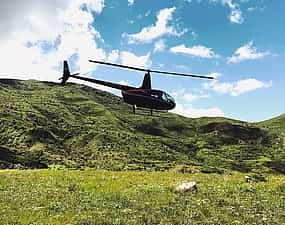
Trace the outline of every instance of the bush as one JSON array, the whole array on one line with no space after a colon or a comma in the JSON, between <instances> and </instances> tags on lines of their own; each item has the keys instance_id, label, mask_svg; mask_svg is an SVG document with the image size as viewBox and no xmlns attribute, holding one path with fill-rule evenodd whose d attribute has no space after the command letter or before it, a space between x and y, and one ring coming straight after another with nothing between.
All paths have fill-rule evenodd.
<instances>
[{"instance_id":1,"label":"bush","mask_svg":"<svg viewBox=\"0 0 285 225\"><path fill-rule=\"evenodd\" d=\"M178 166L176 169L177 172L180 173L184 173L182 174L188 173L192 173L192 171L191 167L190 167L186 165L181 165L183 166Z\"/></svg>"},{"instance_id":2,"label":"bush","mask_svg":"<svg viewBox=\"0 0 285 225\"><path fill-rule=\"evenodd\" d=\"M207 174L211 173L224 174L225 172L225 170L221 168L209 166L204 166L201 168L201 172L204 173L209 173Z\"/></svg>"},{"instance_id":3,"label":"bush","mask_svg":"<svg viewBox=\"0 0 285 225\"><path fill-rule=\"evenodd\" d=\"M247 175L255 182L266 182L267 181L266 177L262 174L255 173L251 173Z\"/></svg>"}]
</instances>

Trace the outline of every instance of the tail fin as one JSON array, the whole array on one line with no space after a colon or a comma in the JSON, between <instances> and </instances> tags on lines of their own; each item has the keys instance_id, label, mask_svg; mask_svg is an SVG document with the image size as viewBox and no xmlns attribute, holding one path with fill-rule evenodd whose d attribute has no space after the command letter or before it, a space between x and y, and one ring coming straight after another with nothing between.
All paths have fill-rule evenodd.
<instances>
[{"instance_id":1,"label":"tail fin","mask_svg":"<svg viewBox=\"0 0 285 225\"><path fill-rule=\"evenodd\" d=\"M144 78L141 88L144 89L151 89L151 81L150 74L151 73L147 72L144 77Z\"/></svg>"},{"instance_id":2,"label":"tail fin","mask_svg":"<svg viewBox=\"0 0 285 225\"><path fill-rule=\"evenodd\" d=\"M70 75L70 73L68 63L67 61L64 61L63 68L63 75L61 84L64 85L66 84L66 82L68 79Z\"/></svg>"}]
</instances>

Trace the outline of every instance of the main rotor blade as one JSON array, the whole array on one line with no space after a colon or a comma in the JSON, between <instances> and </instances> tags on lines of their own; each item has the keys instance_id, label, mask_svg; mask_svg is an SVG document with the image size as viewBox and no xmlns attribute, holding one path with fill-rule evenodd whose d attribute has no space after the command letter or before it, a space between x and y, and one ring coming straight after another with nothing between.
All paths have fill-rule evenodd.
<instances>
[{"instance_id":1,"label":"main rotor blade","mask_svg":"<svg viewBox=\"0 0 285 225\"><path fill-rule=\"evenodd\" d=\"M199 78L210 79L214 79L214 77L204 76L205 75L190 74L178 73L172 72L162 71L150 70L150 72L154 73L165 74L177 76L183 76L188 77Z\"/></svg>"},{"instance_id":2,"label":"main rotor blade","mask_svg":"<svg viewBox=\"0 0 285 225\"><path fill-rule=\"evenodd\" d=\"M146 69L137 67L129 66L118 64L111 63L99 61L93 60L89 60L89 62L100 64L112 66L123 68L134 70L136 70L146 72L150 72L154 73L165 74L177 76L179 76L192 77L197 78L214 79L214 77L204 76L203 75L191 74L177 73L173 72L161 71Z\"/></svg>"},{"instance_id":3,"label":"main rotor blade","mask_svg":"<svg viewBox=\"0 0 285 225\"><path fill-rule=\"evenodd\" d=\"M151 71L143 68L141 68L136 67L121 65L122 64L117 64L105 62L92 60L89 60L89 62L100 64L114 66L124 68L135 70L147 72L149 71Z\"/></svg>"}]
</instances>

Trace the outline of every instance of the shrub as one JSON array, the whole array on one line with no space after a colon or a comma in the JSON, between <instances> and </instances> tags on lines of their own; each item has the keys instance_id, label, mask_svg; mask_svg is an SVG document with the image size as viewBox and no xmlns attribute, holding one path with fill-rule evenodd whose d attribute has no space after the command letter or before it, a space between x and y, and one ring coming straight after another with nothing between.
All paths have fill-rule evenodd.
<instances>
[{"instance_id":1,"label":"shrub","mask_svg":"<svg viewBox=\"0 0 285 225\"><path fill-rule=\"evenodd\" d=\"M202 167L201 170L202 173L209 173L207 174L211 173L224 174L225 172L225 170L221 168L209 166L206 165Z\"/></svg>"},{"instance_id":2,"label":"shrub","mask_svg":"<svg viewBox=\"0 0 285 225\"><path fill-rule=\"evenodd\" d=\"M262 174L255 173L251 173L247 175L255 182L266 182L267 181L266 177Z\"/></svg>"}]
</instances>

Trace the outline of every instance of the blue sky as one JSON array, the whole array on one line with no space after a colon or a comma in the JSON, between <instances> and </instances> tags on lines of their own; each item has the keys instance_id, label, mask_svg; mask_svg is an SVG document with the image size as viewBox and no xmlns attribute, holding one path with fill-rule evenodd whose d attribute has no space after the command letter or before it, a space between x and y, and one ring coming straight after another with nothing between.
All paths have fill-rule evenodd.
<instances>
[{"instance_id":1,"label":"blue sky","mask_svg":"<svg viewBox=\"0 0 285 225\"><path fill-rule=\"evenodd\" d=\"M68 59L73 71L90 72L84 75L125 84L139 86L143 78L141 73L90 64L87 59L92 59L162 70L216 76L214 81L156 75L152 75L153 88L162 89L174 96L178 104L174 112L190 117L209 116L222 116L249 121L265 120L285 112L284 96L285 72L285 0L158 0L154 1L130 0L53 0L39 4L36 0L23 1L16 0L13 4L6 0L0 2L0 30L2 34L0 40L1 53L0 58L3 65L0 69L0 78L9 77L23 79L56 80L61 72L62 60ZM94 85L100 88L118 94L112 90Z\"/></svg>"}]
</instances>

